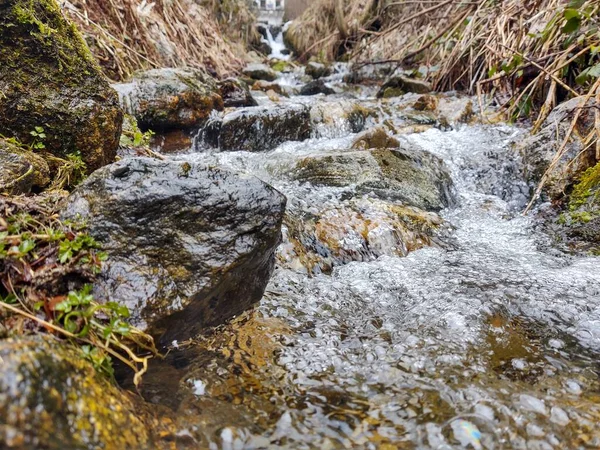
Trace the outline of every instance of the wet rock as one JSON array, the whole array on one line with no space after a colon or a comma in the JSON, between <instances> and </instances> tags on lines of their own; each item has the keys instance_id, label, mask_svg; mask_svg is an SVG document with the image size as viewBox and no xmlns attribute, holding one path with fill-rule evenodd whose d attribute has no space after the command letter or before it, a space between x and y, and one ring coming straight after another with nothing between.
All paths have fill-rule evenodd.
<instances>
[{"instance_id":1,"label":"wet rock","mask_svg":"<svg viewBox=\"0 0 600 450\"><path fill-rule=\"evenodd\" d=\"M246 84L235 78L228 78L218 83L219 91L225 107L234 107L257 106L257 102L252 96Z\"/></svg>"},{"instance_id":2,"label":"wet rock","mask_svg":"<svg viewBox=\"0 0 600 450\"><path fill-rule=\"evenodd\" d=\"M430 211L437 211L451 204L453 199L452 184L448 171L442 160L427 152L416 149L405 150L401 148L396 150L388 149L381 149L366 151L353 151L312 156L300 160L291 174L292 178L317 185L334 186L348 186L355 185L358 193L372 193L381 198L403 202L404 204Z\"/></svg>"},{"instance_id":3,"label":"wet rock","mask_svg":"<svg viewBox=\"0 0 600 450\"><path fill-rule=\"evenodd\" d=\"M569 244L574 247L580 250L590 251L596 253L600 253L600 162L595 166L590 168L578 177L577 181L570 195L566 210L560 216L558 220L559 224L565 229L566 235L570 240Z\"/></svg>"},{"instance_id":4,"label":"wet rock","mask_svg":"<svg viewBox=\"0 0 600 450\"><path fill-rule=\"evenodd\" d=\"M550 174L546 183L545 191L551 199L560 199L575 181L576 176L596 163L595 146L589 146L584 152L584 146L582 140L594 127L594 111L596 103L594 99L590 99L587 105L583 107L581 98L574 98L559 105L553 110L543 124L539 132L523 140L516 146L516 150L521 156L525 165L524 175L529 182L538 183L552 163L557 152L562 144L577 110L581 108L580 118L563 155L557 163L554 169Z\"/></svg>"},{"instance_id":5,"label":"wet rock","mask_svg":"<svg viewBox=\"0 0 600 450\"><path fill-rule=\"evenodd\" d=\"M254 63L250 64L243 69L243 75L252 79L257 80L274 81L277 77L277 73L266 64L258 64Z\"/></svg>"},{"instance_id":6,"label":"wet rock","mask_svg":"<svg viewBox=\"0 0 600 450\"><path fill-rule=\"evenodd\" d=\"M459 97L443 96L439 98L437 109L439 115L438 119L440 123L445 123L449 126L455 126L461 123L469 123L473 122L475 118L475 114L473 106L473 99L468 97Z\"/></svg>"},{"instance_id":7,"label":"wet rock","mask_svg":"<svg viewBox=\"0 0 600 450\"><path fill-rule=\"evenodd\" d=\"M280 228L286 200L282 194L254 177L212 167L206 167L181 161L162 161L146 158L133 158L123 160L94 173L72 195L64 215L69 218L79 214L89 222L91 234L102 243L109 256L99 280L95 286L95 295L100 300L118 301L128 306L132 312L132 323L157 335L166 332L165 339L179 339L192 336L207 326L217 325L246 309L261 298L273 267L275 249L280 241Z\"/></svg>"},{"instance_id":8,"label":"wet rock","mask_svg":"<svg viewBox=\"0 0 600 450\"><path fill-rule=\"evenodd\" d=\"M424 94L431 92L432 89L430 84L425 81L398 75L385 82L377 94L377 98L385 98L396 97L410 92Z\"/></svg>"},{"instance_id":9,"label":"wet rock","mask_svg":"<svg viewBox=\"0 0 600 450\"><path fill-rule=\"evenodd\" d=\"M415 103L413 104L413 108L418 111L436 111L438 104L438 98L432 95L426 94L419 97Z\"/></svg>"},{"instance_id":10,"label":"wet rock","mask_svg":"<svg viewBox=\"0 0 600 450\"><path fill-rule=\"evenodd\" d=\"M0 414L2 421L0 428L0 447L7 448L81 449L86 448L148 448L151 444L148 430L153 428L141 420L132 401L106 380L99 377L78 351L67 346L50 337L35 336L0 340Z\"/></svg>"},{"instance_id":11,"label":"wet rock","mask_svg":"<svg viewBox=\"0 0 600 450\"><path fill-rule=\"evenodd\" d=\"M312 125L312 135L319 138L324 137L330 138L341 137L350 133L357 133L363 130L369 117L375 115L374 111L364 107L358 103L353 101L343 100L332 102L327 100L313 104L310 113Z\"/></svg>"},{"instance_id":12,"label":"wet rock","mask_svg":"<svg viewBox=\"0 0 600 450\"><path fill-rule=\"evenodd\" d=\"M33 152L8 141L0 138L0 193L5 193L15 195L30 193L33 188L40 190L50 183L50 170L46 161L39 155Z\"/></svg>"},{"instance_id":13,"label":"wet rock","mask_svg":"<svg viewBox=\"0 0 600 450\"><path fill-rule=\"evenodd\" d=\"M188 129L200 126L208 117L213 110L223 110L223 101L219 93L219 89L213 78L199 70L167 68L163 69L155 69L137 73L129 83L123 83L114 85L118 92L125 111L134 116L141 127L155 131L182 128Z\"/></svg>"},{"instance_id":14,"label":"wet rock","mask_svg":"<svg viewBox=\"0 0 600 450\"><path fill-rule=\"evenodd\" d=\"M293 213L289 213L285 219L286 237L277 257L282 265L294 269L303 269L311 273L329 272L332 268L354 261L371 261L383 255L394 256L405 256L410 252L426 246L439 244L437 233L442 221L438 214L425 212L416 208L406 207L377 199L362 198L345 201L338 206L326 208L310 217L293 217Z\"/></svg>"},{"instance_id":15,"label":"wet rock","mask_svg":"<svg viewBox=\"0 0 600 450\"><path fill-rule=\"evenodd\" d=\"M287 97L288 95L285 89L279 84L266 81L262 80L257 80L252 86L252 90L259 91L267 92L272 91L279 95L285 96Z\"/></svg>"},{"instance_id":16,"label":"wet rock","mask_svg":"<svg viewBox=\"0 0 600 450\"><path fill-rule=\"evenodd\" d=\"M302 87L299 92L299 95L308 96L316 95L321 94L328 95L335 94L335 90L334 90L326 85L323 80L315 80L307 84Z\"/></svg>"},{"instance_id":17,"label":"wet rock","mask_svg":"<svg viewBox=\"0 0 600 450\"><path fill-rule=\"evenodd\" d=\"M400 146L399 141L395 138L388 135L383 127L375 127L359 134L352 143L351 148L360 150L361 149L374 149L397 148Z\"/></svg>"},{"instance_id":18,"label":"wet rock","mask_svg":"<svg viewBox=\"0 0 600 450\"><path fill-rule=\"evenodd\" d=\"M209 138L208 140L223 150L264 151L271 150L286 141L301 141L309 138L311 130L310 111L307 106L299 104L289 104L285 105L255 107L233 112L225 115L223 119L209 124L211 130L205 130Z\"/></svg>"},{"instance_id":19,"label":"wet rock","mask_svg":"<svg viewBox=\"0 0 600 450\"><path fill-rule=\"evenodd\" d=\"M0 97L0 135L14 137L27 144L31 143L36 139L29 133L37 127L43 127L45 135L44 142L46 150L60 157L79 151L90 171L113 161L118 147L123 115L115 92L109 85L75 26L65 18L55 0L30 1L26 0L5 0L0 3Z\"/></svg>"},{"instance_id":20,"label":"wet rock","mask_svg":"<svg viewBox=\"0 0 600 450\"><path fill-rule=\"evenodd\" d=\"M309 62L305 68L305 73L315 79L323 78L331 75L332 71L330 67L320 63L314 62Z\"/></svg>"}]
</instances>

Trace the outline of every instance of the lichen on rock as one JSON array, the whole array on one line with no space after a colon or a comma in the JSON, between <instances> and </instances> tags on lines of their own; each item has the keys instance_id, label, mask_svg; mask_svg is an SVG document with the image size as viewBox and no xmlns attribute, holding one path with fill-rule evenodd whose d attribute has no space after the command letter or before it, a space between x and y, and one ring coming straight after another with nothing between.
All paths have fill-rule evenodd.
<instances>
[{"instance_id":1,"label":"lichen on rock","mask_svg":"<svg viewBox=\"0 0 600 450\"><path fill-rule=\"evenodd\" d=\"M33 141L30 132L39 126L44 128L46 136L44 143L46 150L62 158L71 153L79 152L88 169L93 170L114 160L121 130L122 112L119 106L117 94L111 89L81 36L72 23L64 17L56 0L3 0L0 5L0 133L6 136L14 137L27 144Z\"/></svg>"},{"instance_id":2,"label":"lichen on rock","mask_svg":"<svg viewBox=\"0 0 600 450\"><path fill-rule=\"evenodd\" d=\"M145 423L142 415L130 397L97 375L91 365L74 349L49 336L31 336L0 340L0 415L2 419L0 426L0 448L84 449L89 448L147 448L151 446L150 427Z\"/></svg>"}]
</instances>

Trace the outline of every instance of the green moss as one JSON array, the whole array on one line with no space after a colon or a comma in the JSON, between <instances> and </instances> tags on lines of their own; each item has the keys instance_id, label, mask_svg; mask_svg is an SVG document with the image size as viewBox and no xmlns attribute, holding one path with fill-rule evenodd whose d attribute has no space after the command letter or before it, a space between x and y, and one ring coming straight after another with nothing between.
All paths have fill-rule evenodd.
<instances>
[{"instance_id":1,"label":"green moss","mask_svg":"<svg viewBox=\"0 0 600 450\"><path fill-rule=\"evenodd\" d=\"M14 136L27 145L33 142L29 132L39 126L46 130L47 138L45 142L47 150L57 156L64 158L69 154L80 151L91 170L114 160L122 119L117 93L112 91L82 37L73 24L64 17L56 0L5 0L0 2L0 94L0 133L7 136Z\"/></svg>"},{"instance_id":2,"label":"green moss","mask_svg":"<svg viewBox=\"0 0 600 450\"><path fill-rule=\"evenodd\" d=\"M287 69L289 64L285 61L281 61L281 60L272 64L272 69L278 72L282 72Z\"/></svg>"},{"instance_id":3,"label":"green moss","mask_svg":"<svg viewBox=\"0 0 600 450\"><path fill-rule=\"evenodd\" d=\"M575 186L571 195L569 207L571 211L575 211L590 201L593 203L597 202L600 192L600 162L598 164L590 168L583 173L579 179L579 183Z\"/></svg>"}]
</instances>

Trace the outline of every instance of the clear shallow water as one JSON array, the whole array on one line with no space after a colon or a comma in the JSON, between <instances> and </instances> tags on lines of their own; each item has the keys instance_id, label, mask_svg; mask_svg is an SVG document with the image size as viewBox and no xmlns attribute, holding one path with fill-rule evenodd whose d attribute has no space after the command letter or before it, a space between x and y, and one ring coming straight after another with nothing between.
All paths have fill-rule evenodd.
<instances>
[{"instance_id":1,"label":"clear shallow water","mask_svg":"<svg viewBox=\"0 0 600 450\"><path fill-rule=\"evenodd\" d=\"M600 448L600 390L597 359L600 343L600 258L568 257L553 250L546 236L535 231L529 218L520 216L530 190L517 176L519 162L510 150L511 143L521 138L523 130L501 126L465 126L453 131L428 130L422 133L398 136L403 147L424 149L442 158L452 173L458 204L440 213L451 227L444 248L423 248L403 257L383 256L334 268L331 274L312 275L278 266L259 308L211 337L192 343L203 356L186 369L179 395L186 405L208 405L199 416L186 416L186 427L203 429L212 448L452 448L519 449ZM299 217L342 202L353 188L317 187L296 182L285 176L300 157L348 149L353 136L335 133L335 138L320 138L298 143L286 143L270 153L218 152L212 150L178 157L245 170L275 186L289 198L289 214ZM205 411L226 406L229 413L217 420Z\"/></svg>"}]
</instances>

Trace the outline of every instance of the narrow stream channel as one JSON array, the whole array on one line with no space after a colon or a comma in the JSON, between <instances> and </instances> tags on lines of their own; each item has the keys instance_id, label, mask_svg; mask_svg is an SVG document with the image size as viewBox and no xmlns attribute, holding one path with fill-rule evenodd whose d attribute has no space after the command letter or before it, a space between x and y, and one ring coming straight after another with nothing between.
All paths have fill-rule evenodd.
<instances>
[{"instance_id":1,"label":"narrow stream channel","mask_svg":"<svg viewBox=\"0 0 600 450\"><path fill-rule=\"evenodd\" d=\"M274 186L288 197L288 216L277 267L261 304L254 310L207 337L186 343L172 342L169 363L147 374L146 398L173 407L181 419L181 434L212 448L234 449L251 448L329 449L346 448L385 449L408 448L437 449L571 449L600 447L600 392L598 358L600 347L600 258L567 256L552 247L549 237L534 228L532 219L521 215L531 188L519 177L520 166L511 146L525 136L525 130L506 125L457 124L451 129L430 128L424 131L397 134L401 149L437 156L447 165L453 184L453 203L439 212L443 223L429 244L417 249L395 249L398 242L382 214L378 196L353 185L329 186L297 179L298 161L348 152L356 135L339 120L332 121L306 142L286 142L268 152L223 152L199 142L193 150L171 156L252 173ZM368 246L348 232L338 244L345 249L348 261L316 270L294 259L290 225L314 221L319 214L337 224L358 218L371 225ZM357 103L380 110L380 116L368 120L365 129L399 120L393 102L373 100L369 89L351 95ZM319 97L280 99L284 103L321 104L333 111L341 96ZM348 208L359 208L360 216L347 215ZM260 97L260 104L270 104L266 97Z\"/></svg>"}]
</instances>

